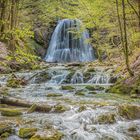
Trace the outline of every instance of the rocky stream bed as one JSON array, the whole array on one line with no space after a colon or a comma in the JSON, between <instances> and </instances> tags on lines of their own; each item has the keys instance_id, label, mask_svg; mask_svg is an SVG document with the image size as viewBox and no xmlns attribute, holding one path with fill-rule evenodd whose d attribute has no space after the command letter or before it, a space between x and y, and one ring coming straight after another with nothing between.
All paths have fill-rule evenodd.
<instances>
[{"instance_id":1,"label":"rocky stream bed","mask_svg":"<svg viewBox=\"0 0 140 140\"><path fill-rule=\"evenodd\" d=\"M108 88L115 82L116 78L113 70L116 68L108 67L93 67L80 64L49 64L41 70L23 72L4 75L0 75L0 88L1 92L0 101L1 101L0 108L1 115L0 116L0 139L3 140L140 140L140 100L123 95L119 95L108 92ZM24 79L26 84L18 85L17 79L19 78Z\"/></svg>"}]
</instances>

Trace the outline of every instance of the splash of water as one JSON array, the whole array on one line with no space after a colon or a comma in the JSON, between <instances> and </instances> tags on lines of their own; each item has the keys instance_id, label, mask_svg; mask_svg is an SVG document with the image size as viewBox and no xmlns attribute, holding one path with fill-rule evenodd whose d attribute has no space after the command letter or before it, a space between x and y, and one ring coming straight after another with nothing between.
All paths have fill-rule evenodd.
<instances>
[{"instance_id":1,"label":"splash of water","mask_svg":"<svg viewBox=\"0 0 140 140\"><path fill-rule=\"evenodd\" d=\"M88 39L89 39L89 34L86 30L79 34L81 35L77 37L76 38L78 32L80 32L80 28L80 27L82 23L78 20L75 20L66 19L59 21L57 26L52 36L50 44L46 55L45 60L48 62L63 62L61 63L70 62L87 62L95 60L94 51L90 44L85 41Z\"/></svg>"}]
</instances>

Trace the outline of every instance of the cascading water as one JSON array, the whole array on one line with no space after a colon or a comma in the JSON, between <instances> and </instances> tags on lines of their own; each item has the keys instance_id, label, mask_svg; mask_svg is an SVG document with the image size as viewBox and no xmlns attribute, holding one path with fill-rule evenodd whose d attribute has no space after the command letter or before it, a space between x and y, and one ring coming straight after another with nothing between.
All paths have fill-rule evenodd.
<instances>
[{"instance_id":1,"label":"cascading water","mask_svg":"<svg viewBox=\"0 0 140 140\"><path fill-rule=\"evenodd\" d=\"M58 62L62 63L69 62L87 62L95 60L94 51L92 47L89 43L86 43L86 40L89 39L89 34L87 30L86 30L79 34L81 35L77 37L78 32L80 32L80 27L82 23L78 20L75 20L66 19L59 21L57 26L52 36L50 44L46 55L45 60L48 62Z\"/></svg>"}]
</instances>

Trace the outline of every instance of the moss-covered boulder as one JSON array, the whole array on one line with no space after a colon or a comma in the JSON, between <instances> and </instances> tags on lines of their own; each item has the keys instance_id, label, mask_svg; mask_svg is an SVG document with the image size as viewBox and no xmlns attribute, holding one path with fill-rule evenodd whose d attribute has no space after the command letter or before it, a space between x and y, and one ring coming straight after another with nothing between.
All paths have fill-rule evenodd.
<instances>
[{"instance_id":1,"label":"moss-covered boulder","mask_svg":"<svg viewBox=\"0 0 140 140\"><path fill-rule=\"evenodd\" d=\"M85 96L85 92L81 91L76 91L75 95L80 96Z\"/></svg>"},{"instance_id":2,"label":"moss-covered boulder","mask_svg":"<svg viewBox=\"0 0 140 140\"><path fill-rule=\"evenodd\" d=\"M18 132L19 137L24 138L31 138L34 134L35 136L36 131L37 133L37 128L20 128L19 133Z\"/></svg>"},{"instance_id":3,"label":"moss-covered boulder","mask_svg":"<svg viewBox=\"0 0 140 140\"><path fill-rule=\"evenodd\" d=\"M103 114L99 116L98 117L97 122L100 124L111 124L116 122L115 115L114 113L106 113L108 114Z\"/></svg>"},{"instance_id":4,"label":"moss-covered boulder","mask_svg":"<svg viewBox=\"0 0 140 140\"><path fill-rule=\"evenodd\" d=\"M126 104L122 104L124 105L120 105L118 108L118 111L119 115L127 119L140 119L140 106L136 105Z\"/></svg>"},{"instance_id":5,"label":"moss-covered boulder","mask_svg":"<svg viewBox=\"0 0 140 140\"><path fill-rule=\"evenodd\" d=\"M61 140L63 136L63 134L62 133L55 130L47 130L43 132L37 132L33 137L32 136L30 140Z\"/></svg>"},{"instance_id":6,"label":"moss-covered boulder","mask_svg":"<svg viewBox=\"0 0 140 140\"><path fill-rule=\"evenodd\" d=\"M69 110L69 108L64 105L63 105L57 104L59 105L55 105L54 108L54 112L57 113L62 113Z\"/></svg>"},{"instance_id":7,"label":"moss-covered boulder","mask_svg":"<svg viewBox=\"0 0 140 140\"><path fill-rule=\"evenodd\" d=\"M92 91L96 90L94 86L92 85L87 85L85 88L88 90Z\"/></svg>"},{"instance_id":8,"label":"moss-covered boulder","mask_svg":"<svg viewBox=\"0 0 140 140\"><path fill-rule=\"evenodd\" d=\"M73 86L65 85L60 87L62 88L60 89L65 90L74 91L75 89Z\"/></svg>"},{"instance_id":9,"label":"moss-covered boulder","mask_svg":"<svg viewBox=\"0 0 140 140\"><path fill-rule=\"evenodd\" d=\"M64 95L55 93L50 93L46 95L48 96L46 97L60 97Z\"/></svg>"},{"instance_id":10,"label":"moss-covered boulder","mask_svg":"<svg viewBox=\"0 0 140 140\"><path fill-rule=\"evenodd\" d=\"M12 127L12 126L5 122L0 122L0 137L3 133L4 136L4 133L8 132L6 133L12 133L13 132Z\"/></svg>"},{"instance_id":11,"label":"moss-covered boulder","mask_svg":"<svg viewBox=\"0 0 140 140\"><path fill-rule=\"evenodd\" d=\"M4 116L9 116L9 117L22 115L22 112L20 110L16 109L2 108L0 108L1 115Z\"/></svg>"}]
</instances>

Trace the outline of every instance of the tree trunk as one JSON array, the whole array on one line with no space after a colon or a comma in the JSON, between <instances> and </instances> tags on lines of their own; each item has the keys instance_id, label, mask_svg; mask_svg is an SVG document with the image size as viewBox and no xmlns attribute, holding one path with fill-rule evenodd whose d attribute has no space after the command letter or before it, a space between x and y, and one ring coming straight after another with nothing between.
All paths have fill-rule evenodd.
<instances>
[{"instance_id":1,"label":"tree trunk","mask_svg":"<svg viewBox=\"0 0 140 140\"><path fill-rule=\"evenodd\" d=\"M127 27L126 22L126 13L125 0L122 0L122 4L123 14L123 26L124 30L123 28L124 32L124 43L125 55L124 53L125 57L125 61L127 69L131 77L132 76L134 75L130 68L129 61L129 55L128 44L127 35L127 31L126 27L127 29L126 25Z\"/></svg>"}]
</instances>

